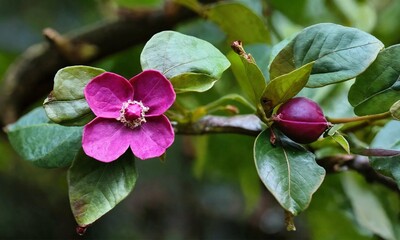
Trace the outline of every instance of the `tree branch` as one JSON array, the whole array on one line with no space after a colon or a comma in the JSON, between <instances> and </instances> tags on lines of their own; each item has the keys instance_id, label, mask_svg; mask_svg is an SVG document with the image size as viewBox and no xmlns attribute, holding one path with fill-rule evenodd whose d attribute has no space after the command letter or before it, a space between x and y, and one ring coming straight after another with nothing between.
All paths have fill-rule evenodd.
<instances>
[{"instance_id":1,"label":"tree branch","mask_svg":"<svg viewBox=\"0 0 400 240\"><path fill-rule=\"evenodd\" d=\"M28 107L48 94L51 90L55 73L61 68L69 65L84 64L89 64L95 61L140 43L146 42L150 37L156 33L164 30L171 29L178 23L195 16L196 14L167 1L165 8L156 10L130 10L120 14L119 19L104 21L93 26L84 28L70 34L64 36L51 29L44 30L44 35L48 41L32 46L23 53L8 69L3 80L3 85L0 89L0 103L1 121L3 126L16 120Z\"/></svg>"},{"instance_id":2,"label":"tree branch","mask_svg":"<svg viewBox=\"0 0 400 240\"><path fill-rule=\"evenodd\" d=\"M263 123L256 115L238 115L233 117L211 116L207 116L194 123L180 124L173 124L177 134L194 135L217 133L232 133L252 136L256 136L263 130ZM322 166L326 170L328 174L336 173L349 170L355 171L362 175L368 182L381 184L391 190L400 194L400 190L397 184L394 180L379 173L374 170L369 163L368 157L354 154L342 154L317 160L317 163ZM371 151L376 154L378 153L383 157L385 153L391 156L396 152L388 150L384 150L380 149L378 152ZM371 152L363 151L367 154Z\"/></svg>"}]
</instances>

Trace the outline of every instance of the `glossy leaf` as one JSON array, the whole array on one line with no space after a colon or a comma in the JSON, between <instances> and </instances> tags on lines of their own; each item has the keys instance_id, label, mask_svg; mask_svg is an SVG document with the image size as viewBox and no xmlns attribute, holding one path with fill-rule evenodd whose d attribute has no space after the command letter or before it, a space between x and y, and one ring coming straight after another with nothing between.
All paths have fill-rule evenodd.
<instances>
[{"instance_id":1,"label":"glossy leaf","mask_svg":"<svg viewBox=\"0 0 400 240\"><path fill-rule=\"evenodd\" d=\"M137 176L133 154L128 152L123 155L116 161L109 163L103 163L87 156L81 151L80 151L68 172L68 177L69 195L72 212L79 226L84 227L91 224L112 209L132 191L136 182Z\"/></svg>"},{"instance_id":2,"label":"glossy leaf","mask_svg":"<svg viewBox=\"0 0 400 240\"><path fill-rule=\"evenodd\" d=\"M289 44L284 47L274 59L270 66L270 73L271 79L290 72L308 63L315 61L310 78L307 85L309 87L319 87L347 80L355 77L364 71L375 59L380 50L383 48L383 44L377 39L371 35L360 30L329 23L323 23L307 27L295 37Z\"/></svg>"},{"instance_id":3,"label":"glossy leaf","mask_svg":"<svg viewBox=\"0 0 400 240\"><path fill-rule=\"evenodd\" d=\"M231 42L236 40L240 40L247 44L256 43L270 43L271 39L270 34L265 24L261 18L254 12L250 9L244 5L239 3L229 3L223 2L215 4L206 6L206 10L202 12L207 18L217 24L228 36L228 41Z\"/></svg>"},{"instance_id":4,"label":"glossy leaf","mask_svg":"<svg viewBox=\"0 0 400 240\"><path fill-rule=\"evenodd\" d=\"M261 96L266 85L266 80L262 72L259 68L254 59L250 60L243 56L240 56L233 52L228 53L228 58L232 65L232 70L241 88L250 101L255 107L259 105Z\"/></svg>"},{"instance_id":5,"label":"glossy leaf","mask_svg":"<svg viewBox=\"0 0 400 240\"><path fill-rule=\"evenodd\" d=\"M359 176L353 175L346 173L343 178L342 183L345 191L351 202L356 219L357 222L363 227L378 235L384 239L392 240L396 239L391 222L382 204L377 197L368 184L365 183Z\"/></svg>"},{"instance_id":6,"label":"glossy leaf","mask_svg":"<svg viewBox=\"0 0 400 240\"><path fill-rule=\"evenodd\" d=\"M363 73L357 77L349 92L349 101L354 107L354 112L358 115L364 115L382 113L388 111L393 104L400 99L400 60L398 57L400 54L400 45L395 45L383 50L378 56L375 62Z\"/></svg>"},{"instance_id":7,"label":"glossy leaf","mask_svg":"<svg viewBox=\"0 0 400 240\"><path fill-rule=\"evenodd\" d=\"M254 157L258 173L262 181L268 189L275 197L282 207L294 215L298 215L299 213L307 208L311 200L313 194L321 184L325 175L325 170L316 163L314 155L298 144L290 140L275 129L274 131L277 135L277 139L275 145L270 144L270 129L266 129L256 139L254 147Z\"/></svg>"},{"instance_id":8,"label":"glossy leaf","mask_svg":"<svg viewBox=\"0 0 400 240\"><path fill-rule=\"evenodd\" d=\"M56 74L54 80L54 86L53 90L45 100L43 104L47 115L54 122L67 125L83 125L90 121L93 117L92 113L85 99L83 90L86 85L91 79L105 71L101 69L87 66L72 66L60 69Z\"/></svg>"},{"instance_id":9,"label":"glossy leaf","mask_svg":"<svg viewBox=\"0 0 400 240\"><path fill-rule=\"evenodd\" d=\"M7 126L6 130L11 144L16 151L26 160L31 162L37 166L45 168L53 168L69 166L72 162L81 145L81 141L82 127L68 127L50 123L42 107L39 107L27 114L14 124Z\"/></svg>"},{"instance_id":10,"label":"glossy leaf","mask_svg":"<svg viewBox=\"0 0 400 240\"><path fill-rule=\"evenodd\" d=\"M298 94L306 85L310 75L314 62L311 62L287 74L282 75L272 80L266 87L262 95L261 99L264 111L267 113L267 117L269 117L273 109L280 104L285 102Z\"/></svg>"},{"instance_id":11,"label":"glossy leaf","mask_svg":"<svg viewBox=\"0 0 400 240\"><path fill-rule=\"evenodd\" d=\"M146 44L141 54L140 60L143 70L150 69L160 70L167 78L169 78L178 92L197 91L202 92L212 87L215 81L219 79L224 71L231 65L223 54L219 50L209 43L203 40L176 32L172 31L164 31L154 35Z\"/></svg>"},{"instance_id":12,"label":"glossy leaf","mask_svg":"<svg viewBox=\"0 0 400 240\"><path fill-rule=\"evenodd\" d=\"M371 148L383 149L394 150L400 150L400 121L391 121L386 124L384 128L379 132L371 143ZM395 155L393 156L370 157L370 162L372 167L376 170L394 179L397 183L400 188L400 155Z\"/></svg>"}]
</instances>

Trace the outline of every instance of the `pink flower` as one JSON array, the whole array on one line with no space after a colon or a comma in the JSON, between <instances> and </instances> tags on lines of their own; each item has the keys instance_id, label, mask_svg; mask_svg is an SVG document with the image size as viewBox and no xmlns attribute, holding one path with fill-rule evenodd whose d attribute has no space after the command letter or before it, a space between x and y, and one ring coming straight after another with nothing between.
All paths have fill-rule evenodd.
<instances>
[{"instance_id":1,"label":"pink flower","mask_svg":"<svg viewBox=\"0 0 400 240\"><path fill-rule=\"evenodd\" d=\"M85 97L89 106L97 117L84 127L82 143L83 149L87 155L103 162L110 162L115 160L119 157L130 147L134 155L141 159L146 159L161 156L174 141L174 131L168 119L163 113L172 105L175 100L175 93L171 84L167 78L156 70L146 70L132 78L129 81L121 76L108 72L102 74L92 79L87 85L84 90Z\"/></svg>"}]
</instances>

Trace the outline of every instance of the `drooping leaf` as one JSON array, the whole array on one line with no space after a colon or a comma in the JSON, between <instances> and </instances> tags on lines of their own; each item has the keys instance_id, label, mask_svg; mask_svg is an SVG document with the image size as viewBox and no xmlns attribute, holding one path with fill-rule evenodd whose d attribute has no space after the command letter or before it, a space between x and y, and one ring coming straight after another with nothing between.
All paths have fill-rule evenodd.
<instances>
[{"instance_id":1,"label":"drooping leaf","mask_svg":"<svg viewBox=\"0 0 400 240\"><path fill-rule=\"evenodd\" d=\"M268 189L275 197L284 209L290 212L294 215L298 215L299 213L307 208L311 200L313 194L321 184L325 175L325 170L315 162L315 156L301 146L285 137L275 129L274 131L278 138L273 146L270 141L270 129L266 129L256 139L254 147L254 157L258 173L262 181Z\"/></svg>"},{"instance_id":2,"label":"drooping leaf","mask_svg":"<svg viewBox=\"0 0 400 240\"><path fill-rule=\"evenodd\" d=\"M337 143L349 154L350 154L350 146L348 142L344 136L337 132L334 132L336 133L331 136L330 137Z\"/></svg>"},{"instance_id":3,"label":"drooping leaf","mask_svg":"<svg viewBox=\"0 0 400 240\"><path fill-rule=\"evenodd\" d=\"M309 87L319 87L347 80L355 77L364 71L375 59L380 50L383 48L383 44L377 39L371 35L360 30L329 23L321 23L306 28L295 37L289 44L284 47L274 59L270 66L270 77L273 79L281 75L286 74L310 62L315 61L311 75L307 85Z\"/></svg>"},{"instance_id":4,"label":"drooping leaf","mask_svg":"<svg viewBox=\"0 0 400 240\"><path fill-rule=\"evenodd\" d=\"M45 100L43 104L47 115L54 122L67 125L84 125L94 117L85 99L83 90L86 85L91 79L106 71L102 69L85 66L72 66L60 69L56 74L54 80L54 86L53 90Z\"/></svg>"},{"instance_id":5,"label":"drooping leaf","mask_svg":"<svg viewBox=\"0 0 400 240\"><path fill-rule=\"evenodd\" d=\"M171 80L178 93L179 92L195 91L202 92L211 88L216 80L220 78L222 74L230 65L229 61L226 58L219 50L209 43L203 40L176 32L172 31L164 31L154 35L146 44L141 54L140 60L143 70L148 69L153 69L158 70Z\"/></svg>"},{"instance_id":6,"label":"drooping leaf","mask_svg":"<svg viewBox=\"0 0 400 240\"><path fill-rule=\"evenodd\" d=\"M266 85L266 80L262 72L251 55L245 52L241 45L237 47L241 48L240 49L239 55L233 52L228 53L228 58L232 65L232 70L241 88L246 95L254 106L256 109L260 103L260 99L262 95L263 90Z\"/></svg>"},{"instance_id":7,"label":"drooping leaf","mask_svg":"<svg viewBox=\"0 0 400 240\"><path fill-rule=\"evenodd\" d=\"M310 75L314 62L311 62L287 74L285 74L273 79L266 87L261 97L261 100L265 113L267 113L267 117L269 117L275 107L280 104L285 102L298 94L301 90L306 85Z\"/></svg>"},{"instance_id":8,"label":"drooping leaf","mask_svg":"<svg viewBox=\"0 0 400 240\"><path fill-rule=\"evenodd\" d=\"M382 204L374 193L371 189L369 185L364 182L359 176L346 173L342 179L342 184L345 191L351 202L356 219L357 222L363 227L367 229L385 239L392 240L396 239L391 222Z\"/></svg>"},{"instance_id":9,"label":"drooping leaf","mask_svg":"<svg viewBox=\"0 0 400 240\"><path fill-rule=\"evenodd\" d=\"M133 155L129 151L116 160L110 163L103 163L87 156L80 150L68 172L68 180L70 204L74 216L79 226L84 227L94 222L116 206L119 202L126 198L133 189L136 182L137 176L134 159Z\"/></svg>"},{"instance_id":10,"label":"drooping leaf","mask_svg":"<svg viewBox=\"0 0 400 240\"><path fill-rule=\"evenodd\" d=\"M81 145L81 141L82 127L67 127L52 123L50 121L42 107L38 107L23 117L15 123L7 126L6 130L11 144L16 151L26 160L31 162L37 166L45 168L53 168L69 166L72 162Z\"/></svg>"},{"instance_id":11,"label":"drooping leaf","mask_svg":"<svg viewBox=\"0 0 400 240\"><path fill-rule=\"evenodd\" d=\"M380 130L371 143L371 148L381 149L396 150L400 150L400 122L392 120L388 123ZM393 156L379 156L370 157L370 162L372 167L376 170L394 179L400 188L400 155L395 155Z\"/></svg>"},{"instance_id":12,"label":"drooping leaf","mask_svg":"<svg viewBox=\"0 0 400 240\"><path fill-rule=\"evenodd\" d=\"M354 107L354 112L358 115L364 115L382 113L388 111L393 104L400 99L400 60L398 56L400 55L400 45L394 45L380 52L376 60L366 71L357 77L349 92L349 101Z\"/></svg>"},{"instance_id":13,"label":"drooping leaf","mask_svg":"<svg viewBox=\"0 0 400 240\"><path fill-rule=\"evenodd\" d=\"M397 101L391 106L389 110L393 118L397 120L400 120L400 100L398 101Z\"/></svg>"},{"instance_id":14,"label":"drooping leaf","mask_svg":"<svg viewBox=\"0 0 400 240\"><path fill-rule=\"evenodd\" d=\"M256 43L270 43L271 39L270 34L265 24L260 16L244 5L240 3L232 3L222 2L212 5L206 6L206 8L202 13L210 20L217 24L228 36L228 41L231 42L236 40L240 40L247 44Z\"/></svg>"}]
</instances>

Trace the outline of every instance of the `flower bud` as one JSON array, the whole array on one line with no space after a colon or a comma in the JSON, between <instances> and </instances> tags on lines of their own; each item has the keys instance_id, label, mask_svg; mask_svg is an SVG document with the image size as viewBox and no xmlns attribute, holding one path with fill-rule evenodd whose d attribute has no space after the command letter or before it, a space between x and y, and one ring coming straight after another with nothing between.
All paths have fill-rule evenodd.
<instances>
[{"instance_id":1,"label":"flower bud","mask_svg":"<svg viewBox=\"0 0 400 240\"><path fill-rule=\"evenodd\" d=\"M301 97L297 97L291 99L285 103L281 105L276 114L273 118L274 122L278 129L284 133L288 137L294 141L300 143L310 143L316 141L321 135L330 125L324 116L322 110L317 103L307 98Z\"/></svg>"}]
</instances>

